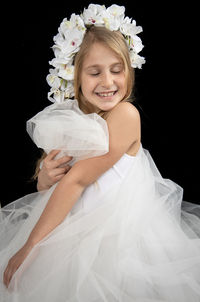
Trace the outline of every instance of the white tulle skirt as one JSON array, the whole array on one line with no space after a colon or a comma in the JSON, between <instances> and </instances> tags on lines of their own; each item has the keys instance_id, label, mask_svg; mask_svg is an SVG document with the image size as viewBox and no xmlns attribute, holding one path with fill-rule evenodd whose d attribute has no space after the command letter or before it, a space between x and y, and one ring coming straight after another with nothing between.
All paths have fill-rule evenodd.
<instances>
[{"instance_id":1,"label":"white tulle skirt","mask_svg":"<svg viewBox=\"0 0 200 302\"><path fill-rule=\"evenodd\" d=\"M122 180L120 185L113 186L106 192L98 206L86 213L82 207L71 211L63 222L46 237L34 247L32 251L14 275L7 290L3 284L2 275L9 259L25 242L43 210L55 186L45 192L31 194L15 201L1 210L0 237L0 267L1 279L0 288L1 302L34 302L38 301L47 302L134 302L162 302L200 302L200 217L200 206L182 201L182 188L171 181L161 177L151 157L147 151L141 148L126 177Z\"/></svg>"}]
</instances>

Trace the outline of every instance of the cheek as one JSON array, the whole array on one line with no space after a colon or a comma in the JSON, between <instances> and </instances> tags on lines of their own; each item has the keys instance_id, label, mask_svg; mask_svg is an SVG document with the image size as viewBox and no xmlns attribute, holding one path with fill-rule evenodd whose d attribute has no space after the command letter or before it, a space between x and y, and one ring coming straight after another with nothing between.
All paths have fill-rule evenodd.
<instances>
[{"instance_id":1,"label":"cheek","mask_svg":"<svg viewBox=\"0 0 200 302\"><path fill-rule=\"evenodd\" d=\"M87 93L87 94L92 92L95 88L96 87L96 83L94 79L90 77L86 76L85 75L81 82L82 93L83 92Z\"/></svg>"},{"instance_id":2,"label":"cheek","mask_svg":"<svg viewBox=\"0 0 200 302\"><path fill-rule=\"evenodd\" d=\"M127 81L125 77L126 76L123 76L118 79L118 84L122 90L126 91L127 89Z\"/></svg>"}]
</instances>

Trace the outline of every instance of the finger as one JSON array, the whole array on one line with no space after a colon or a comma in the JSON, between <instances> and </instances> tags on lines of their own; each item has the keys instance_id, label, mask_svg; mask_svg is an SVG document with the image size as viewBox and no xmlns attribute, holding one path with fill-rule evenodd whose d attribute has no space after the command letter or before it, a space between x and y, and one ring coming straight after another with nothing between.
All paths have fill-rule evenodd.
<instances>
[{"instance_id":1,"label":"finger","mask_svg":"<svg viewBox=\"0 0 200 302\"><path fill-rule=\"evenodd\" d=\"M3 275L3 281L5 285L6 287L7 285L7 278L8 268L6 268Z\"/></svg>"},{"instance_id":2,"label":"finger","mask_svg":"<svg viewBox=\"0 0 200 302\"><path fill-rule=\"evenodd\" d=\"M17 270L16 266L15 268L13 268L10 272L8 276L7 284L7 288L8 288L10 284L13 277Z\"/></svg>"},{"instance_id":3,"label":"finger","mask_svg":"<svg viewBox=\"0 0 200 302\"><path fill-rule=\"evenodd\" d=\"M7 283L9 271L10 266L9 265L8 263L7 266L4 272L3 277L4 283L6 286Z\"/></svg>"},{"instance_id":4,"label":"finger","mask_svg":"<svg viewBox=\"0 0 200 302\"><path fill-rule=\"evenodd\" d=\"M61 168L57 168L53 170L55 171L52 171L52 178L55 178L59 176L60 175L64 175L72 168L68 165L66 166Z\"/></svg>"},{"instance_id":5,"label":"finger","mask_svg":"<svg viewBox=\"0 0 200 302\"><path fill-rule=\"evenodd\" d=\"M6 287L8 288L9 285L11 280L14 273L11 271L8 273Z\"/></svg>"},{"instance_id":6,"label":"finger","mask_svg":"<svg viewBox=\"0 0 200 302\"><path fill-rule=\"evenodd\" d=\"M51 150L46 157L48 160L53 160L60 151L61 150Z\"/></svg>"},{"instance_id":7,"label":"finger","mask_svg":"<svg viewBox=\"0 0 200 302\"><path fill-rule=\"evenodd\" d=\"M56 155L61 151L57 150L52 150L45 158L43 161L43 165L48 169L53 169L58 167L58 165L57 160L53 159L57 156Z\"/></svg>"},{"instance_id":8,"label":"finger","mask_svg":"<svg viewBox=\"0 0 200 302\"><path fill-rule=\"evenodd\" d=\"M72 160L73 157L71 156L64 156L56 160L57 166L59 166L67 163Z\"/></svg>"},{"instance_id":9,"label":"finger","mask_svg":"<svg viewBox=\"0 0 200 302\"><path fill-rule=\"evenodd\" d=\"M59 175L58 175L54 177L52 185L53 185L60 181L66 174L61 174Z\"/></svg>"},{"instance_id":10,"label":"finger","mask_svg":"<svg viewBox=\"0 0 200 302\"><path fill-rule=\"evenodd\" d=\"M67 173L62 173L64 174L57 175L55 178L55 183L61 180L66 174Z\"/></svg>"},{"instance_id":11,"label":"finger","mask_svg":"<svg viewBox=\"0 0 200 302\"><path fill-rule=\"evenodd\" d=\"M12 270L8 267L7 267L4 273L4 283L7 288L8 288L9 284L13 274L12 275Z\"/></svg>"}]
</instances>

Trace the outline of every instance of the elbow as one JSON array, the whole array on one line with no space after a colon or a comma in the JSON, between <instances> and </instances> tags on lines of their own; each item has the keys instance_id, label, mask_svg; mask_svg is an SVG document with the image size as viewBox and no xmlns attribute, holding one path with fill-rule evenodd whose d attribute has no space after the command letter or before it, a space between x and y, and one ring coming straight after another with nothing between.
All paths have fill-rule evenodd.
<instances>
[{"instance_id":1,"label":"elbow","mask_svg":"<svg viewBox=\"0 0 200 302\"><path fill-rule=\"evenodd\" d=\"M75 188L80 192L84 191L87 186L87 182L84 181L84 178L81 177L80 173L76 173L78 172L75 168L75 166L73 166L70 170L63 178L60 182L66 187Z\"/></svg>"},{"instance_id":2,"label":"elbow","mask_svg":"<svg viewBox=\"0 0 200 302\"><path fill-rule=\"evenodd\" d=\"M74 179L72 183L74 184L72 185L78 186L83 190L85 190L89 185L93 183L93 181L89 178L91 177L84 176L82 177L78 177Z\"/></svg>"},{"instance_id":3,"label":"elbow","mask_svg":"<svg viewBox=\"0 0 200 302\"><path fill-rule=\"evenodd\" d=\"M68 196L68 199L71 195L74 204L75 201L76 202L86 188L82 183L78 181L79 180L74 178L72 179L71 177L67 177L68 175L66 174L61 180L58 184L56 188L57 192L63 196Z\"/></svg>"},{"instance_id":4,"label":"elbow","mask_svg":"<svg viewBox=\"0 0 200 302\"><path fill-rule=\"evenodd\" d=\"M75 163L66 175L66 176L70 182L71 181L79 185L84 189L95 182L98 178L114 164L114 161L110 159L110 154L108 153L105 155L81 160Z\"/></svg>"},{"instance_id":5,"label":"elbow","mask_svg":"<svg viewBox=\"0 0 200 302\"><path fill-rule=\"evenodd\" d=\"M78 186L84 190L97 179L96 175L93 175L96 173L92 173L88 167L86 162L85 162L86 160L82 161L80 161L74 164L74 165L70 170L65 176L66 178L66 182L68 182L72 185Z\"/></svg>"}]
</instances>

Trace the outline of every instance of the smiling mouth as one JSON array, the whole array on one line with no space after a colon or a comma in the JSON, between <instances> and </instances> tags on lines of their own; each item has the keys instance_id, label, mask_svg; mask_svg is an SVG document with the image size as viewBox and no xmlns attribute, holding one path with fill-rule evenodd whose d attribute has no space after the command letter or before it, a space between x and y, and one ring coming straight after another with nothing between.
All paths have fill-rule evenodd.
<instances>
[{"instance_id":1,"label":"smiling mouth","mask_svg":"<svg viewBox=\"0 0 200 302\"><path fill-rule=\"evenodd\" d=\"M100 93L96 92L96 93L98 96L103 97L111 97L116 94L117 91L114 91L110 92L103 92L101 93L99 92Z\"/></svg>"}]
</instances>

